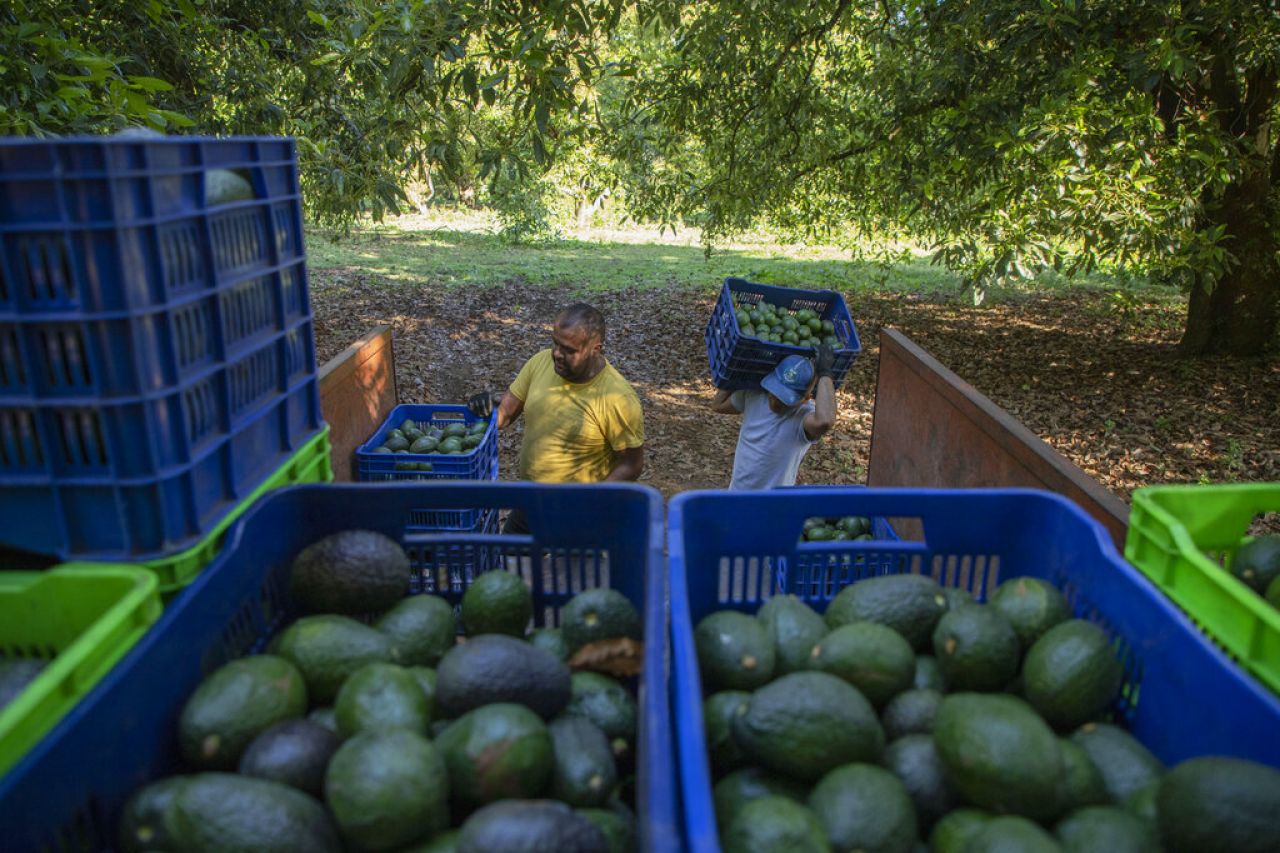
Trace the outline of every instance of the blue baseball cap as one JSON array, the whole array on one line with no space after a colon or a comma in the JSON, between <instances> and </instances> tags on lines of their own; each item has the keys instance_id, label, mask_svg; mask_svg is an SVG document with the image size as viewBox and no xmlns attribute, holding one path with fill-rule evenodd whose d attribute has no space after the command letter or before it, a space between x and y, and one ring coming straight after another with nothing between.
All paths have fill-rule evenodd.
<instances>
[{"instance_id":1,"label":"blue baseball cap","mask_svg":"<svg viewBox=\"0 0 1280 853\"><path fill-rule=\"evenodd\" d=\"M807 393L814 377L814 369L809 359L798 355L789 355L781 361L773 371L761 380L761 387L776 397L786 406L793 406L800 402Z\"/></svg>"}]
</instances>

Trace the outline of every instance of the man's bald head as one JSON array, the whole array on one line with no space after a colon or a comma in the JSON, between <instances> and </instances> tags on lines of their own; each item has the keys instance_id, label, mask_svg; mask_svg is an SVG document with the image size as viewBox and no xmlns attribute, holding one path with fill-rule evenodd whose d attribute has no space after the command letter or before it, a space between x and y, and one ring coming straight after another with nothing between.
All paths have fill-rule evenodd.
<instances>
[{"instance_id":1,"label":"man's bald head","mask_svg":"<svg viewBox=\"0 0 1280 853\"><path fill-rule=\"evenodd\" d=\"M604 318L600 311L588 304L579 302L571 304L560 311L556 317L555 323L557 327L569 328L574 327L580 328L587 332L589 336L597 338L602 344L605 338L606 327Z\"/></svg>"}]
</instances>

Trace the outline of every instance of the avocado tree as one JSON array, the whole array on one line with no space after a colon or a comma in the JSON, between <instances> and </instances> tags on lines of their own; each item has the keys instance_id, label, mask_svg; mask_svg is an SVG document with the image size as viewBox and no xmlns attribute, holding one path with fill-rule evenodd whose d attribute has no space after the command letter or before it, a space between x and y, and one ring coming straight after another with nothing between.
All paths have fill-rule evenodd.
<instances>
[{"instance_id":1,"label":"avocado tree","mask_svg":"<svg viewBox=\"0 0 1280 853\"><path fill-rule=\"evenodd\" d=\"M477 161L481 179L504 164L545 161L558 117L590 112L590 84L608 71L599 55L625 6L624 0L587 3L565 0L518 4L481 0L310 0L87 4L73 0L18 0L0 10L0 130L31 135L108 132L133 124L202 133L286 134L298 137L304 193L312 217L340 224L359 213L382 214L403 202L402 184L435 163L450 168ZM499 113L502 121L475 124L459 119L480 107ZM468 129L484 126L484 138L467 137Z\"/></svg>"},{"instance_id":2,"label":"avocado tree","mask_svg":"<svg viewBox=\"0 0 1280 853\"><path fill-rule=\"evenodd\" d=\"M701 147L700 168L668 174L634 202L655 217L704 213L710 238L761 220L815 234L840 226L865 235L912 236L934 244L939 259L980 285L994 278L1031 275L1047 266L1071 274L1106 264L1122 265L1191 291L1182 347L1188 352L1258 353L1274 340L1280 309L1277 227L1280 154L1273 125L1280 107L1280 18L1274 4L1234 0L980 0L827 0L767 3L723 0L667 8L672 34L659 64L632 92L633 157L686 156L690 139Z\"/></svg>"}]
</instances>

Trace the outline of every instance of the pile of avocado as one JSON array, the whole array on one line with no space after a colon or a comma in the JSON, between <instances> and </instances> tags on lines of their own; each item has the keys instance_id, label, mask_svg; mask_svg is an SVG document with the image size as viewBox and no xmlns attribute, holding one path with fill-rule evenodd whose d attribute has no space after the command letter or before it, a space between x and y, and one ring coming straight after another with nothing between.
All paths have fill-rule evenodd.
<instances>
[{"instance_id":1,"label":"pile of avocado","mask_svg":"<svg viewBox=\"0 0 1280 853\"><path fill-rule=\"evenodd\" d=\"M399 543L374 531L349 530L323 538L297 554L291 567L290 593L305 614L272 638L264 653L231 661L207 676L184 704L176 727L185 774L153 781L133 794L120 817L119 842L125 851L251 850L316 852L345 850L491 853L554 849L571 853L620 853L636 849L636 818L627 801L633 798L638 716L636 698L625 684L603 673L571 670L568 662L576 652L601 640L641 639L641 619L629 599L612 589L592 589L574 596L560 610L560 627L528 631L535 610L529 588L518 575L500 569L479 574L465 592L458 611L445 599L427 594L407 595L411 565Z\"/></svg>"},{"instance_id":2,"label":"pile of avocado","mask_svg":"<svg viewBox=\"0 0 1280 853\"><path fill-rule=\"evenodd\" d=\"M1193 758L1170 769L1108 716L1127 689L1116 646L1094 622L1074 618L1061 591L1031 576L1001 582L988 604L918 574L868 578L843 588L821 615L794 595L774 595L753 615L727 609L705 616L694 629L704 695L703 710L718 830L725 853L772 850L973 853L992 851L1280 851L1280 770L1227 756Z\"/></svg>"},{"instance_id":3,"label":"pile of avocado","mask_svg":"<svg viewBox=\"0 0 1280 853\"><path fill-rule=\"evenodd\" d=\"M421 422L406 419L402 424L387 431L383 443L371 452L381 454L428 455L467 455L473 453L482 442L489 425L488 420L477 420L468 425L458 420ZM395 470L430 472L433 468L431 461L416 460L411 461L396 462Z\"/></svg>"},{"instance_id":4,"label":"pile of avocado","mask_svg":"<svg viewBox=\"0 0 1280 853\"><path fill-rule=\"evenodd\" d=\"M742 335L764 341L812 348L821 342L838 350L843 345L831 321L822 319L813 309L803 308L795 311L763 300L754 302L740 296L735 305L735 317Z\"/></svg>"},{"instance_id":5,"label":"pile of avocado","mask_svg":"<svg viewBox=\"0 0 1280 853\"><path fill-rule=\"evenodd\" d=\"M1268 534L1246 540L1236 550L1230 562L1230 572L1252 590L1262 596L1273 607L1280 610L1280 535Z\"/></svg>"},{"instance_id":6,"label":"pile of avocado","mask_svg":"<svg viewBox=\"0 0 1280 853\"><path fill-rule=\"evenodd\" d=\"M872 540L872 523L870 518L859 516L846 516L842 517L811 517L804 521L800 541L833 541Z\"/></svg>"}]
</instances>

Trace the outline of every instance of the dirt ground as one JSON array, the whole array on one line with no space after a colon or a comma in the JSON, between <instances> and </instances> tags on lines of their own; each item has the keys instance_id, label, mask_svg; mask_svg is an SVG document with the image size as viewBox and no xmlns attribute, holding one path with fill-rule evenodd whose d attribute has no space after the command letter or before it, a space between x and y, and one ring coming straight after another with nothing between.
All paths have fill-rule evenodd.
<instances>
[{"instance_id":1,"label":"dirt ground","mask_svg":"<svg viewBox=\"0 0 1280 853\"><path fill-rule=\"evenodd\" d=\"M838 425L807 457L800 470L801 483L864 483L866 478L881 326L896 327L1124 500L1134 488L1151 484L1245 480L1280 481L1280 360L1221 357L1189 361L1174 352L1182 318L1178 305L1122 301L1104 293L1074 291L976 307L948 297L850 293L846 296L863 348L838 396ZM376 284L357 270L312 270L317 351L321 364L378 323L393 325L400 401L460 403L477 390L506 388L525 359L549 344L549 324L558 307L583 295L571 289L534 286L517 279L489 288L429 288ZM596 294L589 299L605 313L609 327L605 354L637 390L645 410L646 469L642 479L668 497L688 489L725 487L730 476L738 420L709 412L713 392L702 335L716 293L653 289ZM501 436L500 470L504 479L514 477L519 425Z\"/></svg>"}]
</instances>

